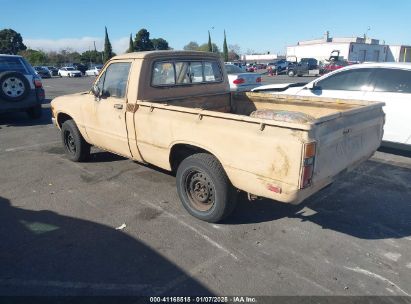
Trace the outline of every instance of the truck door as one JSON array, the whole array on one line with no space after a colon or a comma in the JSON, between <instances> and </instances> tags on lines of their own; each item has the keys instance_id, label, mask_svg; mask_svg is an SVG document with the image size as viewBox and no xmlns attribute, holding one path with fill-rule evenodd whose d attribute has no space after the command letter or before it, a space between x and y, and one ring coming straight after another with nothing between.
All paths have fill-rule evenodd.
<instances>
[{"instance_id":1,"label":"truck door","mask_svg":"<svg viewBox=\"0 0 411 304\"><path fill-rule=\"evenodd\" d=\"M99 78L95 85L98 89L101 96L93 99L90 103L86 105L87 111L82 115L89 115L89 117L84 117L86 131L91 143L104 149L129 157L131 156L128 140L125 117L127 101L127 88L130 69L132 61L114 61L107 66L101 73Z\"/></svg>"}]
</instances>

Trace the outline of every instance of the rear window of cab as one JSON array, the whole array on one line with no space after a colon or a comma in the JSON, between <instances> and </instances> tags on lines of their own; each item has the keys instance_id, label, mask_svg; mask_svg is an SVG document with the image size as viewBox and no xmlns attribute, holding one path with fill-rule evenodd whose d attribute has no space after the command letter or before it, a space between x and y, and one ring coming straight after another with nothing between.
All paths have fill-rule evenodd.
<instances>
[{"instance_id":1,"label":"rear window of cab","mask_svg":"<svg viewBox=\"0 0 411 304\"><path fill-rule=\"evenodd\" d=\"M189 60L185 61L159 61L154 63L152 69L152 76L151 85L155 87L164 87L188 85L210 83L218 83L223 81L222 71L219 62L214 60L204 61Z\"/></svg>"}]
</instances>

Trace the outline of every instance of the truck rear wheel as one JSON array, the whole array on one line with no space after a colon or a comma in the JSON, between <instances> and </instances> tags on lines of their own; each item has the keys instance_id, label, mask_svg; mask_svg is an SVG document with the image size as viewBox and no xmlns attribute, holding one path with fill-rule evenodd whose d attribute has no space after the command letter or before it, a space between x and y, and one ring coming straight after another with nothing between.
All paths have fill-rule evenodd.
<instances>
[{"instance_id":1,"label":"truck rear wheel","mask_svg":"<svg viewBox=\"0 0 411 304\"><path fill-rule=\"evenodd\" d=\"M289 78L290 77L294 77L295 75L295 74L294 70L289 70L288 73Z\"/></svg>"},{"instance_id":2,"label":"truck rear wheel","mask_svg":"<svg viewBox=\"0 0 411 304\"><path fill-rule=\"evenodd\" d=\"M204 221L216 223L230 215L234 209L236 204L236 200L235 191L228 178L220 162L212 155L205 153L200 153L189 156L182 161L177 170L176 180L178 193L183 205L188 212L195 217Z\"/></svg>"},{"instance_id":3,"label":"truck rear wheel","mask_svg":"<svg viewBox=\"0 0 411 304\"><path fill-rule=\"evenodd\" d=\"M86 160L90 154L90 145L85 141L73 120L66 120L62 125L61 130L61 134L64 147L66 154L70 160L76 162L80 162Z\"/></svg>"}]
</instances>

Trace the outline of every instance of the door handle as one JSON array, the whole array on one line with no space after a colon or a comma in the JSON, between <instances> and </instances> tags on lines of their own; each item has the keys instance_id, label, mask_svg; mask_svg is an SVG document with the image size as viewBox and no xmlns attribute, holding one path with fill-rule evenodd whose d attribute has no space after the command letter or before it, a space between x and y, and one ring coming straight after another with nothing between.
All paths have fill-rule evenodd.
<instances>
[{"instance_id":1,"label":"door handle","mask_svg":"<svg viewBox=\"0 0 411 304\"><path fill-rule=\"evenodd\" d=\"M123 109L123 105L121 104L114 104L114 108L117 109Z\"/></svg>"}]
</instances>

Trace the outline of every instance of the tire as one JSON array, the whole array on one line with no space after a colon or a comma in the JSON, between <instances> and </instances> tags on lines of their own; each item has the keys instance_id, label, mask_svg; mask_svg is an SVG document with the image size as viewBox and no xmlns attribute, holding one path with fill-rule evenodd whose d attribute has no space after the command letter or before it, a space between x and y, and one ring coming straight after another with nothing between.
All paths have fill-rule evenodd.
<instances>
[{"instance_id":1,"label":"tire","mask_svg":"<svg viewBox=\"0 0 411 304\"><path fill-rule=\"evenodd\" d=\"M204 221L214 223L218 222L230 215L235 208L236 202L236 192L229 180L220 162L212 155L205 153L199 153L190 156L183 160L177 169L176 180L178 194L185 209L193 216Z\"/></svg>"},{"instance_id":2,"label":"tire","mask_svg":"<svg viewBox=\"0 0 411 304\"><path fill-rule=\"evenodd\" d=\"M42 114L42 109L40 104L38 105L33 107L27 110L27 115L32 119L37 119L41 118Z\"/></svg>"},{"instance_id":3,"label":"tire","mask_svg":"<svg viewBox=\"0 0 411 304\"><path fill-rule=\"evenodd\" d=\"M4 72L0 74L0 97L7 101L19 101L23 99L28 95L30 90L31 90L30 85L26 77L22 73L16 72Z\"/></svg>"},{"instance_id":4,"label":"tire","mask_svg":"<svg viewBox=\"0 0 411 304\"><path fill-rule=\"evenodd\" d=\"M85 141L73 120L67 120L62 124L61 133L63 145L67 156L69 159L75 162L80 162L84 161L89 157L90 153L90 145Z\"/></svg>"},{"instance_id":5,"label":"tire","mask_svg":"<svg viewBox=\"0 0 411 304\"><path fill-rule=\"evenodd\" d=\"M288 76L290 77L294 77L295 76L295 72L293 70L289 70L288 72Z\"/></svg>"}]
</instances>

